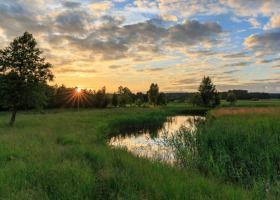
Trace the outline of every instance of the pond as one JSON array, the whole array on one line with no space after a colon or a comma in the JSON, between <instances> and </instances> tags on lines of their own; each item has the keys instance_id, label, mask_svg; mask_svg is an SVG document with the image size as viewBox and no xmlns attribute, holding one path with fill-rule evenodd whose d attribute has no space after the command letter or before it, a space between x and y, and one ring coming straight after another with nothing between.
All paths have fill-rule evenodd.
<instances>
[{"instance_id":1,"label":"pond","mask_svg":"<svg viewBox=\"0 0 280 200\"><path fill-rule=\"evenodd\" d=\"M174 161L174 153L171 148L167 147L163 145L165 138L167 138L174 134L179 130L182 125L191 129L194 130L196 122L204 119L204 117L198 116L173 116L167 118L165 123L156 128L155 127L151 128L143 127L137 130L133 130L129 129L125 130L122 129L122 133L116 136L112 137L109 142L109 145L115 148L123 148L133 153L134 155L149 158L153 160L158 160L166 162L172 164Z\"/></svg>"}]
</instances>

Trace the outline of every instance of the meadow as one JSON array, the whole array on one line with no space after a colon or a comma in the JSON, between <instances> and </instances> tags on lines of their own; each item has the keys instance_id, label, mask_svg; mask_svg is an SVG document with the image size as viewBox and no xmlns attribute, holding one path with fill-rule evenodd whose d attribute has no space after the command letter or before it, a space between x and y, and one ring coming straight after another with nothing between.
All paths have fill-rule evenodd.
<instances>
[{"instance_id":1,"label":"meadow","mask_svg":"<svg viewBox=\"0 0 280 200\"><path fill-rule=\"evenodd\" d=\"M272 107L279 107L280 105L280 100L278 99L261 99L257 101L247 100L237 100L236 105L236 107ZM221 103L221 107L230 107L229 102L225 101L227 100L222 100Z\"/></svg>"},{"instance_id":2,"label":"meadow","mask_svg":"<svg viewBox=\"0 0 280 200\"><path fill-rule=\"evenodd\" d=\"M32 112L19 112L14 128L8 125L10 113L0 113L0 199L261 199L265 197L273 199L276 193L275 184L278 182L273 182L273 192L271 196L261 192L262 186L252 190L252 187L246 187L240 182L233 181L232 177L207 170L209 166L205 163L200 163L202 168L181 168L143 158L136 157L122 149L113 149L108 146L109 135L114 133L121 126L140 126L144 123L162 123L167 116L179 113L199 112L199 108L193 108L180 103L161 108L139 108L135 107L82 110L48 110L43 114ZM249 142L253 146L257 142L256 150L257 154L259 146L264 144L270 147L276 144L275 138L269 138L279 131L279 126L276 122L280 115L275 114L275 120L270 124L270 116L257 126L253 125L260 122L256 119L262 120L266 113L259 114L249 122L250 127L239 133L246 124L246 120L255 114L248 114L239 119L240 116L234 116L234 125L232 125L232 116L219 114L219 110L213 112L210 123L214 124L211 134L222 130L221 135L230 134L229 138L223 137L233 144L241 140L231 140L235 135L239 136L244 133L246 137L252 136L254 140ZM264 159L258 160L260 165L269 158L264 151ZM279 148L275 146L271 151L276 157ZM241 150L237 155L243 155L248 151L240 146ZM273 176L273 166L270 166L271 172L268 177ZM248 131L258 133L255 138ZM267 176L262 175L259 177L266 181ZM215 169L221 167L214 163ZM227 170L220 168L218 172ZM243 124L235 126L241 121ZM274 132L266 132L273 129ZM222 123L225 118L226 124Z\"/></svg>"},{"instance_id":3,"label":"meadow","mask_svg":"<svg viewBox=\"0 0 280 200\"><path fill-rule=\"evenodd\" d=\"M154 108L119 108L115 109L106 109L82 110L78 111L72 110L58 110L48 111L44 114L20 112L14 127L8 127L9 113L1 113L0 120L0 199L225 199L248 199L248 192L240 187L224 183L214 178L206 178L195 170L180 169L158 162L152 162L146 159L136 157L122 149L112 149L107 145L108 135L114 131L114 126L118 123L142 123L162 118L174 112L169 108L164 109Z\"/></svg>"}]
</instances>

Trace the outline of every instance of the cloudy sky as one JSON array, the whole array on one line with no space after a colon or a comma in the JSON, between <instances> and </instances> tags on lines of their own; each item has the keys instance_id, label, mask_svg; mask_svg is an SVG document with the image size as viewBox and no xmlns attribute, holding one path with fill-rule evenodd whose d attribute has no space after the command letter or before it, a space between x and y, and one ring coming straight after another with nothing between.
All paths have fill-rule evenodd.
<instances>
[{"instance_id":1,"label":"cloudy sky","mask_svg":"<svg viewBox=\"0 0 280 200\"><path fill-rule=\"evenodd\" d=\"M153 0L113 0L109 1L87 0L66 1L62 0L0 0L0 48L4 48L16 37L20 36L26 31L32 33L36 39L40 48L44 51L43 57L54 66L52 71L56 77L53 84L84 87L92 89L99 89L103 86L107 86L107 91L112 92L117 91L118 85L126 86L134 92L141 91L147 91L152 82L159 84L161 91L178 91L190 92L196 90L203 76L210 76L220 92L230 89L246 89L250 91L269 92L280 92L280 0Z\"/></svg>"}]
</instances>

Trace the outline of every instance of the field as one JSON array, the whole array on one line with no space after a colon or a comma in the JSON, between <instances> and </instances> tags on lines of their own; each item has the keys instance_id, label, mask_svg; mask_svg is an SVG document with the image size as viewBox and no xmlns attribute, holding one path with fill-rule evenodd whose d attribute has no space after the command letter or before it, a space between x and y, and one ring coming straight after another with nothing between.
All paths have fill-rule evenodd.
<instances>
[{"instance_id":1,"label":"field","mask_svg":"<svg viewBox=\"0 0 280 200\"><path fill-rule=\"evenodd\" d=\"M195 170L182 170L163 164L135 157L123 150L112 149L107 146L108 135L113 129L113 124L126 122L141 123L170 114L170 109L129 108L124 109L87 110L73 111L48 111L44 114L28 113L20 113L14 127L8 127L8 113L1 113L0 134L0 199L220 199L224 198L231 199L247 199L248 195L246 191L238 187L223 183L213 178L206 178Z\"/></svg>"},{"instance_id":2,"label":"field","mask_svg":"<svg viewBox=\"0 0 280 200\"><path fill-rule=\"evenodd\" d=\"M192 168L179 168L133 156L124 150L110 148L107 144L109 135L113 133L119 125L132 125L146 123L162 123L166 116L179 112L184 113L199 111L180 103L163 108L128 108L81 110L48 110L44 114L19 112L14 128L8 125L10 113L0 113L0 199L256 199L271 198L275 197L278 182L273 181L273 185L268 188L274 191L270 195L260 196L259 185L252 189L238 182L214 172ZM279 120L279 109L272 109L274 114L269 116L270 110L265 113L261 112L249 121L245 121L255 114L246 111L245 114L232 116L220 114L218 110L213 112L213 116L210 120L214 125L212 131L223 130L223 134L231 133L231 137L238 133L249 136L250 131L257 133L257 145L263 145L267 143L266 148L276 144L275 138L269 138L280 130L277 124ZM274 156L278 155L278 146L271 150ZM247 151L241 148L240 154L244 155ZM232 144L238 143L240 140L234 140ZM248 127L239 133L243 126ZM271 116L275 116L270 124ZM244 124L237 125L240 121ZM273 176L273 170L269 175Z\"/></svg>"},{"instance_id":3,"label":"field","mask_svg":"<svg viewBox=\"0 0 280 200\"><path fill-rule=\"evenodd\" d=\"M280 107L280 100L278 99L264 99L266 100L260 99L259 101L245 100L237 100L236 105L236 107L272 107L270 106L276 107ZM224 107L229 107L229 102L227 102L224 100L221 101L221 106Z\"/></svg>"}]
</instances>

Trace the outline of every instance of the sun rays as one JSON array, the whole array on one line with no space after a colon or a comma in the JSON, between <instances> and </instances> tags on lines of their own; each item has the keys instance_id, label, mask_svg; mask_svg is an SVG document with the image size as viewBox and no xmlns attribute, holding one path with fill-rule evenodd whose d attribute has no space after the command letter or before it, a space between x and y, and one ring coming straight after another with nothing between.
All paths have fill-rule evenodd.
<instances>
[{"instance_id":1,"label":"sun rays","mask_svg":"<svg viewBox=\"0 0 280 200\"><path fill-rule=\"evenodd\" d=\"M67 92L66 90L67 102L66 100L65 105L66 107L79 108L84 107L89 104L90 105L92 104L90 100L90 96L88 91L84 89L77 87L73 88L70 88Z\"/></svg>"}]
</instances>

